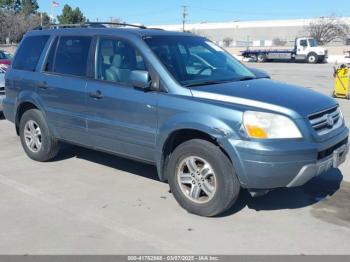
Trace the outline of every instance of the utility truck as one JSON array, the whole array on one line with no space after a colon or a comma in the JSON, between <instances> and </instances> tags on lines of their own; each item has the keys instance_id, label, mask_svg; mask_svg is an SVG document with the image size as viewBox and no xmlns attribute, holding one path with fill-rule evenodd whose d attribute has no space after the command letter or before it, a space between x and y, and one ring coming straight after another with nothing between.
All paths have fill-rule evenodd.
<instances>
[{"instance_id":1,"label":"utility truck","mask_svg":"<svg viewBox=\"0 0 350 262\"><path fill-rule=\"evenodd\" d=\"M281 49L277 50L269 49L262 50L262 49L257 50L253 50L249 49L242 51L242 56L246 58L254 58L257 62L280 61L304 62L313 63L320 63L324 62L327 57L327 51L322 47L318 46L317 40L312 38L300 37L302 38L296 38L294 47L292 50L288 49Z\"/></svg>"}]
</instances>

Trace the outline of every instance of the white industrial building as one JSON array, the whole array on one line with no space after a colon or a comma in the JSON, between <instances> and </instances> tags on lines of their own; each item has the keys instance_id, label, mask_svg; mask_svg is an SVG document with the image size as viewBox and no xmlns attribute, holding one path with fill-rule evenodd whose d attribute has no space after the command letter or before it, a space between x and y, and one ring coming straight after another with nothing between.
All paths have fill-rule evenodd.
<instances>
[{"instance_id":1,"label":"white industrial building","mask_svg":"<svg viewBox=\"0 0 350 262\"><path fill-rule=\"evenodd\" d=\"M203 35L220 44L220 45L224 45L224 39L230 39L229 45L235 47L248 46L272 46L275 41L272 40L278 39L283 42L286 41L286 45L292 45L296 37L306 35L305 28L313 19L297 19L293 20L273 20L251 21L238 21L218 23L210 23L202 22L204 23L185 24L185 30L201 35ZM182 31L182 24L178 24L174 25L156 25L155 27L173 31ZM350 38L346 41L340 40L332 44L339 45L350 44ZM350 25L350 17L341 19Z\"/></svg>"}]
</instances>

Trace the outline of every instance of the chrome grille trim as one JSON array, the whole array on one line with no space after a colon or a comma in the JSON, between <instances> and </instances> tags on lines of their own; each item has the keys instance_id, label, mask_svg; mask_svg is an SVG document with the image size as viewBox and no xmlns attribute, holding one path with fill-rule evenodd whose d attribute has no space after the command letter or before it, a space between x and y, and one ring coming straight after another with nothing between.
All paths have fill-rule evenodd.
<instances>
[{"instance_id":1,"label":"chrome grille trim","mask_svg":"<svg viewBox=\"0 0 350 262\"><path fill-rule=\"evenodd\" d=\"M311 125L319 136L322 136L338 128L343 124L343 120L341 119L341 115L339 106L338 106L313 114L308 116Z\"/></svg>"}]
</instances>

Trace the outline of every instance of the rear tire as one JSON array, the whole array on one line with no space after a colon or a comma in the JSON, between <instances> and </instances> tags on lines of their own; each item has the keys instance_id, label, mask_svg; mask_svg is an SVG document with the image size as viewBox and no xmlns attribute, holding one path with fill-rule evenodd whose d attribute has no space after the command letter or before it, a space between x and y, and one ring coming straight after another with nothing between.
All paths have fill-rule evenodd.
<instances>
[{"instance_id":1,"label":"rear tire","mask_svg":"<svg viewBox=\"0 0 350 262\"><path fill-rule=\"evenodd\" d=\"M219 147L207 141L198 139L193 139L178 146L170 156L167 163L166 170L168 175L168 179L171 191L179 204L189 212L197 215L209 217L219 215L231 207L236 201L238 197L240 189L240 184L231 162L225 154L221 151Z\"/></svg>"},{"instance_id":2,"label":"rear tire","mask_svg":"<svg viewBox=\"0 0 350 262\"><path fill-rule=\"evenodd\" d=\"M49 128L41 111L37 109L31 109L24 113L20 120L19 130L22 146L27 155L33 160L43 162L48 161L52 159L58 154L60 146L60 142L55 138Z\"/></svg>"}]
</instances>

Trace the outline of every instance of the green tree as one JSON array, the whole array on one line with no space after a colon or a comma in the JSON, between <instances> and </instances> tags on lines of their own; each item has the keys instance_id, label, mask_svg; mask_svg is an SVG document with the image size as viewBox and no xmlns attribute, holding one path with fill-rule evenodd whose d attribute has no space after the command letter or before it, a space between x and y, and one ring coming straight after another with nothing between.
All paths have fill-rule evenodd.
<instances>
[{"instance_id":1,"label":"green tree","mask_svg":"<svg viewBox=\"0 0 350 262\"><path fill-rule=\"evenodd\" d=\"M0 0L0 8L4 10L5 11L9 11L18 12L20 10L21 6L21 1L19 0Z\"/></svg>"},{"instance_id":2,"label":"green tree","mask_svg":"<svg viewBox=\"0 0 350 262\"><path fill-rule=\"evenodd\" d=\"M39 7L37 1L38 0L0 0L0 9L2 9L6 11L11 11L16 13L23 12L25 15L34 14Z\"/></svg>"},{"instance_id":3,"label":"green tree","mask_svg":"<svg viewBox=\"0 0 350 262\"><path fill-rule=\"evenodd\" d=\"M60 24L73 24L86 22L86 18L85 17L79 8L77 7L73 10L70 6L66 4L63 9L62 14L57 17Z\"/></svg>"},{"instance_id":4,"label":"green tree","mask_svg":"<svg viewBox=\"0 0 350 262\"><path fill-rule=\"evenodd\" d=\"M33 14L37 11L39 7L37 1L38 0L22 0L21 5L21 12L22 12L26 15Z\"/></svg>"}]
</instances>

